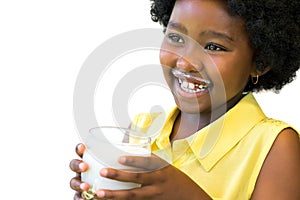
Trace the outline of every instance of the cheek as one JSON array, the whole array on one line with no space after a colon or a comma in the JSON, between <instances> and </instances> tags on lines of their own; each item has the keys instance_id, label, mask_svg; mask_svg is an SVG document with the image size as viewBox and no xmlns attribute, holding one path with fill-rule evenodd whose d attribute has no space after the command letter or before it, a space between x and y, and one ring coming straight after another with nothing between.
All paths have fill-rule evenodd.
<instances>
[{"instance_id":1,"label":"cheek","mask_svg":"<svg viewBox=\"0 0 300 200\"><path fill-rule=\"evenodd\" d=\"M171 51L164 50L160 50L160 52L159 56L160 62L162 66L163 67L168 68L172 68L176 67L176 61L178 56L177 56L173 53L169 52Z\"/></svg>"},{"instance_id":2,"label":"cheek","mask_svg":"<svg viewBox=\"0 0 300 200\"><path fill-rule=\"evenodd\" d=\"M252 68L252 64L251 59L245 58L247 59L242 60L238 59L229 59L224 62L224 60L220 59L213 59L218 69L220 75L221 75L222 79L226 92L229 96L231 96L235 93L239 92L244 89L248 81Z\"/></svg>"},{"instance_id":3,"label":"cheek","mask_svg":"<svg viewBox=\"0 0 300 200\"><path fill-rule=\"evenodd\" d=\"M161 65L163 72L164 77L170 89L172 88L170 88L172 84L171 83L171 79L169 73L170 75L170 69L172 68L174 61L173 55L164 50L160 50L159 58L160 60Z\"/></svg>"},{"instance_id":4,"label":"cheek","mask_svg":"<svg viewBox=\"0 0 300 200\"><path fill-rule=\"evenodd\" d=\"M233 67L227 70L225 70L222 72L222 76L224 83L225 88L228 93L232 93L227 95L231 96L234 95L244 89L248 81L250 73L250 67L246 66L244 67Z\"/></svg>"}]
</instances>

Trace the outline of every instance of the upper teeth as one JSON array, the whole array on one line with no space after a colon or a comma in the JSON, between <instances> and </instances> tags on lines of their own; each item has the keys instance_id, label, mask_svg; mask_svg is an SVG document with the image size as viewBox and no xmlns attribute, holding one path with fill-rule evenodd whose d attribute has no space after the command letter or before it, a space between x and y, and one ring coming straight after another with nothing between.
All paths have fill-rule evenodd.
<instances>
[{"instance_id":1,"label":"upper teeth","mask_svg":"<svg viewBox=\"0 0 300 200\"><path fill-rule=\"evenodd\" d=\"M206 88L207 90L207 86L205 85L200 84L196 83L192 83L185 80L179 79L179 82L182 89L187 92L192 93L200 92L205 90Z\"/></svg>"}]
</instances>

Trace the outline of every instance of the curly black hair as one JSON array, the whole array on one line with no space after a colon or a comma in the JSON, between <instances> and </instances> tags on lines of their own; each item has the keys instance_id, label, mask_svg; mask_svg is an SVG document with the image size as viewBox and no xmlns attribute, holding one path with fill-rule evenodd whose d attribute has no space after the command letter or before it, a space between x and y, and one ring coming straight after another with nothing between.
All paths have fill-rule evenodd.
<instances>
[{"instance_id":1,"label":"curly black hair","mask_svg":"<svg viewBox=\"0 0 300 200\"><path fill-rule=\"evenodd\" d=\"M253 84L251 80L249 80L244 92L251 91L272 90L278 92L285 85L295 79L297 70L299 69L300 63L300 0L294 0L226 0L229 9L232 15L240 17L244 20L247 31L255 52L254 60L258 70L262 71L269 66L271 67L270 71L260 77L258 84ZM151 0L151 17L154 22L159 22L163 27L167 27L170 16L176 0Z\"/></svg>"}]
</instances>

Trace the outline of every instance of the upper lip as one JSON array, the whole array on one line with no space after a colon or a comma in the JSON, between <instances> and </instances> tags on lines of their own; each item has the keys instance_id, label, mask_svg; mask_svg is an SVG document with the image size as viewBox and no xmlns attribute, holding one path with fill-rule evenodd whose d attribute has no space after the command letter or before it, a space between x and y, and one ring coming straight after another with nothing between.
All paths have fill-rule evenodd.
<instances>
[{"instance_id":1,"label":"upper lip","mask_svg":"<svg viewBox=\"0 0 300 200\"><path fill-rule=\"evenodd\" d=\"M201 77L192 75L188 73L173 69L171 70L173 71L171 71L174 76L180 79L187 80L187 81L196 83L208 86L211 85L211 81L207 79L205 79Z\"/></svg>"}]
</instances>

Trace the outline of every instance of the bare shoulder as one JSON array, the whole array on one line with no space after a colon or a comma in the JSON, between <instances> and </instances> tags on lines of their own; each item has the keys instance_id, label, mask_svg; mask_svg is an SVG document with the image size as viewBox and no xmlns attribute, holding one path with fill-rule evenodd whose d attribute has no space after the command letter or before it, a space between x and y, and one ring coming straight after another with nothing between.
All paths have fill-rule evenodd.
<instances>
[{"instance_id":1,"label":"bare shoulder","mask_svg":"<svg viewBox=\"0 0 300 200\"><path fill-rule=\"evenodd\" d=\"M270 199L274 200L279 199L300 200L300 143L299 136L296 131L290 128L282 130L276 139L264 163L259 175L252 197L253 200L258 200L262 199L266 200Z\"/></svg>"}]
</instances>

